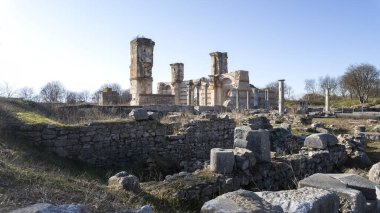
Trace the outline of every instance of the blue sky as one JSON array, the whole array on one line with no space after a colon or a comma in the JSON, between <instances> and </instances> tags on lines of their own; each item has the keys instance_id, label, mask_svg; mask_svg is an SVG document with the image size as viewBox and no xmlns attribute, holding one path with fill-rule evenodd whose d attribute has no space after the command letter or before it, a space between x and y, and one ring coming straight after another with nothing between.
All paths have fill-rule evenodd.
<instances>
[{"instance_id":1,"label":"blue sky","mask_svg":"<svg viewBox=\"0 0 380 213\"><path fill-rule=\"evenodd\" d=\"M249 70L251 83L262 88L269 82L284 78L297 95L304 93L304 79L328 75L335 77L343 74L349 65L363 62L370 63L380 68L380 1L374 0L301 1L291 0L263 0L259 1L239 0L230 1L222 0L159 0L108 0L0 0L0 82L6 81L14 87L31 86L37 91L46 83L53 80L59 80L70 90L78 91L87 89L93 91L105 83L116 82L129 89L130 41L140 34L156 42L153 68L154 90L158 81L170 81L170 63L183 62L185 66L185 79L207 76L210 72L211 61L209 53L215 51L229 52L229 71L240 70Z\"/></svg>"}]
</instances>

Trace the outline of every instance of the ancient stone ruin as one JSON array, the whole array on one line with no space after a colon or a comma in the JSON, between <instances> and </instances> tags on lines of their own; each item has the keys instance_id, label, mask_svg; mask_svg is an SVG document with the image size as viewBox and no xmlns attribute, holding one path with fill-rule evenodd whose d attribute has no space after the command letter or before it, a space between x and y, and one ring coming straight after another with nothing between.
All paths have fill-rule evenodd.
<instances>
[{"instance_id":1,"label":"ancient stone ruin","mask_svg":"<svg viewBox=\"0 0 380 213\"><path fill-rule=\"evenodd\" d=\"M131 41L131 55L130 76L132 100L130 104L135 106L150 105L168 104L198 106L221 106L244 109L276 107L277 99L273 91L261 90L250 84L248 71L243 70L239 70L232 72L228 72L228 57L226 52L216 52L210 53L211 59L211 72L209 76L196 79L184 80L184 63L176 63L170 64L171 72L171 82L158 82L157 89L158 94L152 94L152 85L153 79L152 75L154 42L150 39L146 38L137 38Z\"/></svg>"}]
</instances>

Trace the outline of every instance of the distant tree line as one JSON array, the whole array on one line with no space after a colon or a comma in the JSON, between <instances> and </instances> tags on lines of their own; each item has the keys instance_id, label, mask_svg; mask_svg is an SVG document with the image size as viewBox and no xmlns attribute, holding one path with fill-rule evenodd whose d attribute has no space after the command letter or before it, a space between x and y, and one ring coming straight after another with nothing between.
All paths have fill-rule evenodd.
<instances>
[{"instance_id":1,"label":"distant tree line","mask_svg":"<svg viewBox=\"0 0 380 213\"><path fill-rule=\"evenodd\" d=\"M66 103L70 104L85 103L97 103L99 98L99 94L107 87L117 92L120 96L120 104L127 104L131 99L130 89L123 89L119 84L115 83L110 83L102 85L95 93L91 93L87 90L82 91L78 92L71 91L66 89L61 82L57 81L52 81L45 84L37 94L33 89L29 87L25 87L18 89L11 86L6 82L0 84L0 97L13 98L22 98L26 100L30 100L38 102L55 103Z\"/></svg>"},{"instance_id":2,"label":"distant tree line","mask_svg":"<svg viewBox=\"0 0 380 213\"><path fill-rule=\"evenodd\" d=\"M310 100L319 98L324 95L325 89L329 88L331 96L346 98L348 97L352 99L357 97L361 103L368 103L369 97L379 97L380 91L380 78L379 70L375 66L365 63L355 65L350 65L342 76L334 77L327 76L323 77L319 77L318 80L314 79L305 79L305 91L307 92L304 98Z\"/></svg>"}]
</instances>

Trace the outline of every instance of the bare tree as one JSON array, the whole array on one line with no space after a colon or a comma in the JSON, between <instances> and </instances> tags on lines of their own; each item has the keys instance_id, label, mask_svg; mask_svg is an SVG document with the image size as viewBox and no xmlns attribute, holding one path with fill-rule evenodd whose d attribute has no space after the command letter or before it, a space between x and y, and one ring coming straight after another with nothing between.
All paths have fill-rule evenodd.
<instances>
[{"instance_id":1,"label":"bare tree","mask_svg":"<svg viewBox=\"0 0 380 213\"><path fill-rule=\"evenodd\" d=\"M87 90L85 90L83 91L78 94L78 101L81 102L87 103L90 102L91 98L90 92Z\"/></svg>"},{"instance_id":2,"label":"bare tree","mask_svg":"<svg viewBox=\"0 0 380 213\"><path fill-rule=\"evenodd\" d=\"M127 90L124 90L121 96L121 103L129 103L131 101L132 97L131 92L130 94L130 89L125 89Z\"/></svg>"},{"instance_id":3,"label":"bare tree","mask_svg":"<svg viewBox=\"0 0 380 213\"><path fill-rule=\"evenodd\" d=\"M336 79L327 75L328 76L323 77L319 77L319 83L320 93L323 94L324 94L325 89L328 88L330 89L330 94L336 94L337 86L338 88L338 83Z\"/></svg>"},{"instance_id":4,"label":"bare tree","mask_svg":"<svg viewBox=\"0 0 380 213\"><path fill-rule=\"evenodd\" d=\"M349 90L347 86L342 79L342 77L338 77L337 80L337 94L344 98L347 97L348 93L349 95Z\"/></svg>"},{"instance_id":5,"label":"bare tree","mask_svg":"<svg viewBox=\"0 0 380 213\"><path fill-rule=\"evenodd\" d=\"M270 91L271 91L276 94L277 97L279 93L278 90L278 82L274 81L269 83L268 83L266 87L265 88L269 90ZM286 96L285 98L288 99L290 99L294 96L294 92L291 86L287 85L284 81L284 92Z\"/></svg>"},{"instance_id":6,"label":"bare tree","mask_svg":"<svg viewBox=\"0 0 380 213\"><path fill-rule=\"evenodd\" d=\"M79 96L78 93L70 91L67 91L65 94L66 103L73 104L77 103L79 97L77 96Z\"/></svg>"},{"instance_id":7,"label":"bare tree","mask_svg":"<svg viewBox=\"0 0 380 213\"><path fill-rule=\"evenodd\" d=\"M0 96L3 96L7 98L12 98L17 92L17 90L12 87L8 82L4 82L3 86L1 87L0 88Z\"/></svg>"},{"instance_id":8,"label":"bare tree","mask_svg":"<svg viewBox=\"0 0 380 213\"><path fill-rule=\"evenodd\" d=\"M364 63L357 65L350 65L347 69L346 73L342 76L342 80L343 80L345 85L346 85L353 90L361 103L367 103L368 101L368 97L370 92L375 86L379 79L379 72L376 67L370 64Z\"/></svg>"},{"instance_id":9,"label":"bare tree","mask_svg":"<svg viewBox=\"0 0 380 213\"><path fill-rule=\"evenodd\" d=\"M61 102L64 100L65 94L65 90L64 86L59 82L57 81L53 81L48 83L41 89L40 93L40 97L42 101L47 102L53 103L56 102Z\"/></svg>"},{"instance_id":10,"label":"bare tree","mask_svg":"<svg viewBox=\"0 0 380 213\"><path fill-rule=\"evenodd\" d=\"M25 87L21 88L18 92L18 96L24 99L28 100L32 100L34 96L34 92L33 88L28 87Z\"/></svg>"},{"instance_id":11,"label":"bare tree","mask_svg":"<svg viewBox=\"0 0 380 213\"><path fill-rule=\"evenodd\" d=\"M317 92L317 85L315 79L306 79L305 82L305 89L308 94L316 94Z\"/></svg>"}]
</instances>

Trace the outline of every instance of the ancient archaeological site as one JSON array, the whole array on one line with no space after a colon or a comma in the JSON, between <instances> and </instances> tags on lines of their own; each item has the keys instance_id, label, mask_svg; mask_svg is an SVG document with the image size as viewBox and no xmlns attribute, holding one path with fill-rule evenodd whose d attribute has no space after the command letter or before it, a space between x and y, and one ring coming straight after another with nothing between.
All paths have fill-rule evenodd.
<instances>
[{"instance_id":1,"label":"ancient archaeological site","mask_svg":"<svg viewBox=\"0 0 380 213\"><path fill-rule=\"evenodd\" d=\"M211 69L206 67L204 76L196 79L185 79L185 63L174 62L167 67L171 77L167 82L158 82L156 95L153 89L154 40L138 36L130 42L130 101L126 104L120 103L119 95L109 87L101 91L96 104L82 103L73 104L37 102L20 98L0 98L0 212L20 213L25 212L68 212L72 213L111 212L115 213L188 212L215 213L245 212L349 213L380 212L380 114L344 112L350 109L337 109L330 105L329 87L325 92L323 105L319 107L309 107L306 101L296 101L290 106L284 96L286 79L273 79L277 84L276 91L256 87L250 82L249 71L243 70L228 71L228 57L235 57L224 52L202 53L211 59Z\"/></svg>"}]
</instances>

